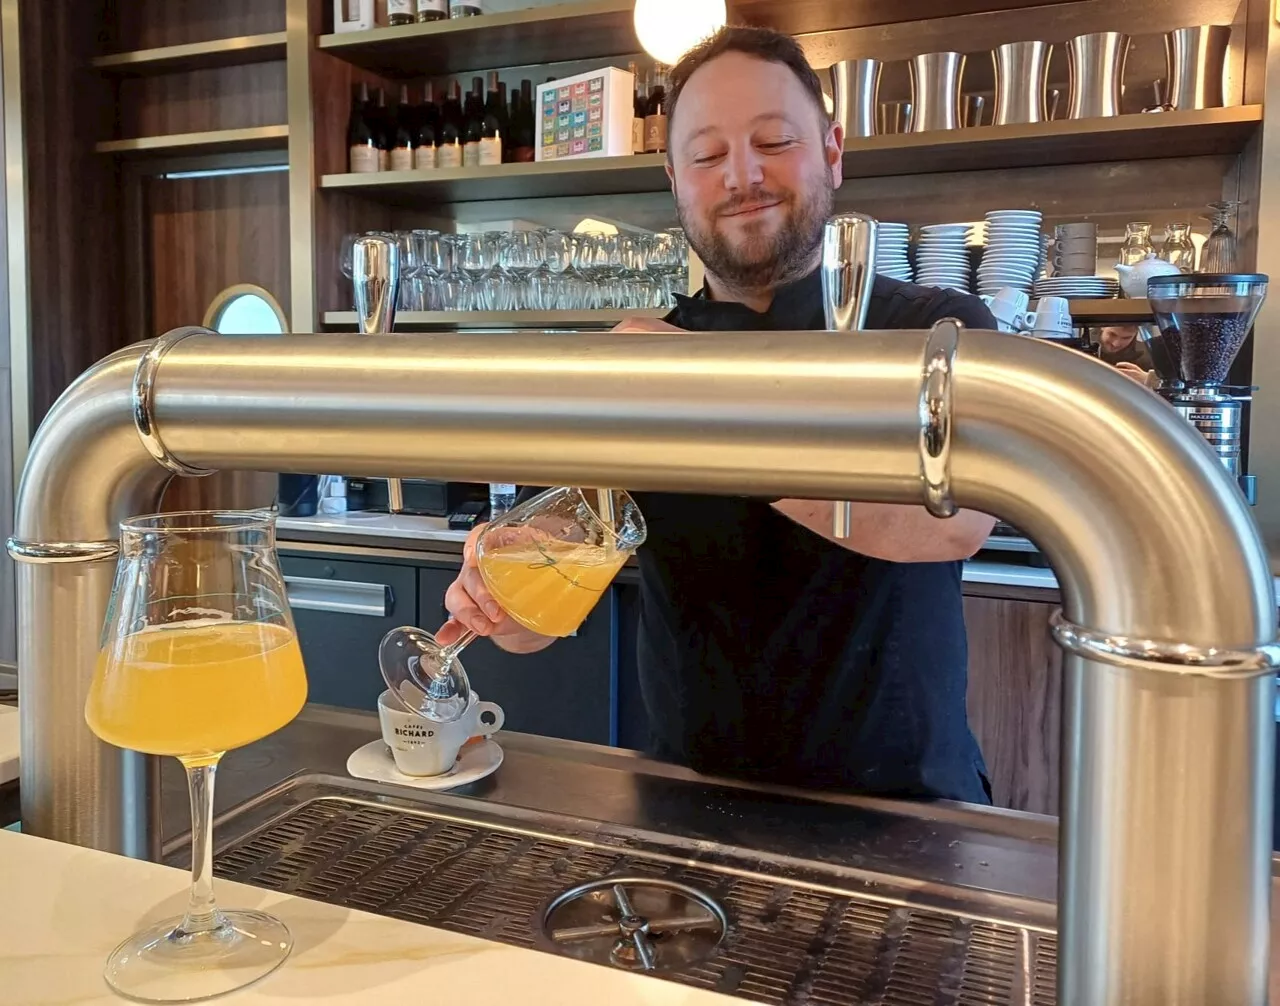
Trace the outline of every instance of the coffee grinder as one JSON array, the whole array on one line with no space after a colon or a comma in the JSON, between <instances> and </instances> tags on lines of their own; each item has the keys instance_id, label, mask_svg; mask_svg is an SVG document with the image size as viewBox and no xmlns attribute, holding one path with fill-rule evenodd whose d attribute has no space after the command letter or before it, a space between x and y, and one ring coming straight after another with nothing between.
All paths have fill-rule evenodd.
<instances>
[{"instance_id":1,"label":"coffee grinder","mask_svg":"<svg viewBox=\"0 0 1280 1006\"><path fill-rule=\"evenodd\" d=\"M1227 471L1238 479L1242 491L1251 504L1256 502L1256 477L1245 473L1242 457L1242 404L1250 400L1254 387L1228 385L1229 370L1250 331L1267 292L1268 276L1259 274L1204 274L1161 275L1148 280L1148 296L1158 331L1144 325L1141 330L1160 382L1156 390L1189 422L1197 428L1218 455Z\"/></svg>"}]
</instances>

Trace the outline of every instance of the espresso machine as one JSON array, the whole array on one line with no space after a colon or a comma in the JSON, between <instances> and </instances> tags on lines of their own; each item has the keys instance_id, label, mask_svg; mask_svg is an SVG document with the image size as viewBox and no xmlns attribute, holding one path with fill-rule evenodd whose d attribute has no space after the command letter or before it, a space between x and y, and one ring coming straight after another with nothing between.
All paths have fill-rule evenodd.
<instances>
[{"instance_id":1,"label":"espresso machine","mask_svg":"<svg viewBox=\"0 0 1280 1006\"><path fill-rule=\"evenodd\" d=\"M1157 276L1148 280L1148 298L1155 317L1155 326L1142 326L1141 332L1150 352L1159 383L1156 390L1204 436L1251 504L1256 502L1256 478L1246 473L1242 456L1243 409L1255 390L1252 386L1228 384L1230 369L1245 341L1266 296L1268 276L1260 274L1203 274Z\"/></svg>"}]
</instances>

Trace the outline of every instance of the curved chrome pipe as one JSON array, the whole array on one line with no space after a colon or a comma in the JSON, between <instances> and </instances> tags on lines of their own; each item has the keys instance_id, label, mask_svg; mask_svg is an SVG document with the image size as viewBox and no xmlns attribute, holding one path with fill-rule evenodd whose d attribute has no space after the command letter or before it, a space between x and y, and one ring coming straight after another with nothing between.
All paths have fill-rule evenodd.
<instances>
[{"instance_id":1,"label":"curved chrome pipe","mask_svg":"<svg viewBox=\"0 0 1280 1006\"><path fill-rule=\"evenodd\" d=\"M1060 889L1060 1001L1079 1005L1169 1002L1263 1003L1266 991L1274 680L1275 601L1265 553L1243 498L1205 443L1158 398L1094 360L1032 340L978 331L959 332L953 364L938 373L938 347L957 337L953 322L931 332L685 334L673 336L307 336L254 340L191 336L170 347L152 383L152 425L175 462L191 468L316 471L488 481L496 472L518 481L926 504L979 509L1011 520L1047 551L1063 586L1067 661ZM138 854L153 849L147 776L90 736L80 716L111 581L111 563L23 563L20 574L24 825L37 834ZM98 543L114 539L119 518L156 507L168 472L154 461L132 425L134 376L143 346L105 359L68 390L39 430L19 493L16 538L34 559L44 543Z\"/></svg>"}]
</instances>

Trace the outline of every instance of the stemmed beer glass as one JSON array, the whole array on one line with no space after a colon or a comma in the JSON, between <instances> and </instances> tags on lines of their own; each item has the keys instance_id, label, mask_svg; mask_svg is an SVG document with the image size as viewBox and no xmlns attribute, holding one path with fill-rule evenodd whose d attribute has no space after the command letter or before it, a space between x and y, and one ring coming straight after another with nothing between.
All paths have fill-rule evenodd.
<instances>
[{"instance_id":1,"label":"stemmed beer glass","mask_svg":"<svg viewBox=\"0 0 1280 1006\"><path fill-rule=\"evenodd\" d=\"M276 554L274 516L266 511L175 513L135 517L121 523L121 549L97 662L86 705L86 722L97 736L110 744L147 754L176 756L186 769L192 808L192 889L186 916L158 923L128 938L111 953L104 973L109 986L127 998L154 1003L190 1002L221 995L252 983L277 968L289 954L293 939L283 922L259 911L221 911L212 892L212 822L215 769L224 752L262 739L290 722L306 702L307 680Z\"/></svg>"},{"instance_id":2,"label":"stemmed beer glass","mask_svg":"<svg viewBox=\"0 0 1280 1006\"><path fill-rule=\"evenodd\" d=\"M476 542L477 565L488 590L511 618L529 630L548 636L570 636L577 630L628 559L646 539L646 525L637 505L626 491L552 488L516 507L486 527ZM391 692L408 710L444 723L459 718L467 709L471 688L458 656L478 635L470 630L449 647L438 644L432 634L413 626L391 631L380 644L379 665Z\"/></svg>"}]
</instances>

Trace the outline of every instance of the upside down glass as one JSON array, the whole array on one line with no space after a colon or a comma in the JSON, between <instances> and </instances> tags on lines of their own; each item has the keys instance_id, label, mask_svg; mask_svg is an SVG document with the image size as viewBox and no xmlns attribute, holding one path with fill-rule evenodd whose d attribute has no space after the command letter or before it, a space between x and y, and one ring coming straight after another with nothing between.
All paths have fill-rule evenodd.
<instances>
[{"instance_id":1,"label":"upside down glass","mask_svg":"<svg viewBox=\"0 0 1280 1006\"><path fill-rule=\"evenodd\" d=\"M476 542L476 561L486 587L508 615L523 627L545 636L566 637L576 632L613 580L619 569L645 540L647 527L636 503L627 492L557 487L537 495L486 526ZM439 645L432 634L412 626L390 631L380 646L379 664L389 689L408 710L441 722L456 719L466 710L470 688L458 654L478 636L470 630L450 646Z\"/></svg>"},{"instance_id":2,"label":"upside down glass","mask_svg":"<svg viewBox=\"0 0 1280 1006\"><path fill-rule=\"evenodd\" d=\"M121 943L108 959L104 977L116 992L138 1001L159 1003L194 1002L242 988L275 970L289 954L293 940L284 923L260 911L220 911L212 892L212 816L215 771L222 754L267 736L293 720L307 699L306 675L275 552L274 517L267 511L175 513L135 517L121 523L120 557L84 716L96 736L115 746L147 754L177 756L186 770L192 806L192 890L186 915L151 926Z\"/></svg>"}]
</instances>

